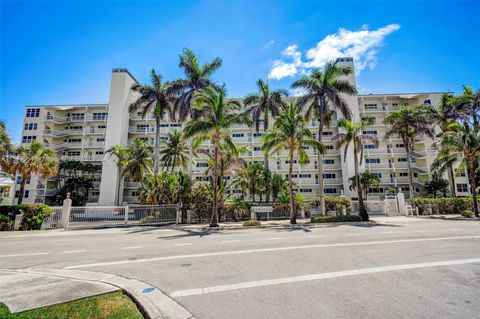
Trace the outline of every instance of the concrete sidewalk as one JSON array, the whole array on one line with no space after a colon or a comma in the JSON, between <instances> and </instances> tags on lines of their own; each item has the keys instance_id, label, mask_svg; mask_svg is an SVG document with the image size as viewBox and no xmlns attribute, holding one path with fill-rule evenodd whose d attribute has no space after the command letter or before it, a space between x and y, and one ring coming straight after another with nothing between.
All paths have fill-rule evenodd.
<instances>
[{"instance_id":1,"label":"concrete sidewalk","mask_svg":"<svg viewBox=\"0 0 480 319\"><path fill-rule=\"evenodd\" d=\"M2 279L0 283L0 302L6 304L13 313L71 301L119 290L123 290L133 299L148 319L196 319L191 313L157 288L141 281L111 274L87 271L56 269L26 269L8 270L0 270L0 275Z\"/></svg>"}]
</instances>

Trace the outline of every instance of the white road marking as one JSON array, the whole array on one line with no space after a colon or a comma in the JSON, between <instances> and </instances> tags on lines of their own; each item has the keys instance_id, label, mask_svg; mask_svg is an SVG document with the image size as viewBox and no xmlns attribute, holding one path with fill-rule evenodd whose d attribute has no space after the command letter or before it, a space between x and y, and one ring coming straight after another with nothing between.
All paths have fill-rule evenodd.
<instances>
[{"instance_id":1,"label":"white road marking","mask_svg":"<svg viewBox=\"0 0 480 319\"><path fill-rule=\"evenodd\" d=\"M136 249L140 249L142 247L140 246L128 246L126 247L121 248L124 250Z\"/></svg>"},{"instance_id":2,"label":"white road marking","mask_svg":"<svg viewBox=\"0 0 480 319\"><path fill-rule=\"evenodd\" d=\"M233 243L240 242L240 240L224 240L226 241L222 241L222 243Z\"/></svg>"},{"instance_id":3,"label":"white road marking","mask_svg":"<svg viewBox=\"0 0 480 319\"><path fill-rule=\"evenodd\" d=\"M358 233L348 233L350 234L346 234L346 236L359 236L362 234Z\"/></svg>"},{"instance_id":4,"label":"white road marking","mask_svg":"<svg viewBox=\"0 0 480 319\"><path fill-rule=\"evenodd\" d=\"M63 251L62 254L78 253L86 252L86 250L71 250L67 251Z\"/></svg>"},{"instance_id":5,"label":"white road marking","mask_svg":"<svg viewBox=\"0 0 480 319\"><path fill-rule=\"evenodd\" d=\"M311 238L320 238L325 236L322 235L311 235L307 237Z\"/></svg>"},{"instance_id":6,"label":"white road marking","mask_svg":"<svg viewBox=\"0 0 480 319\"><path fill-rule=\"evenodd\" d=\"M172 292L170 296L174 298L179 297L183 297L211 293L257 287L309 281L357 275L377 273L385 272L427 268L445 266L459 265L476 263L480 263L480 258L467 259L453 260L430 262L377 267L350 270L315 274L289 277L274 279L254 281L239 283L235 284L214 286L187 290L181 290Z\"/></svg>"},{"instance_id":7,"label":"white road marking","mask_svg":"<svg viewBox=\"0 0 480 319\"><path fill-rule=\"evenodd\" d=\"M177 243L179 244L174 244L174 246L188 246L193 244L191 243Z\"/></svg>"},{"instance_id":8,"label":"white road marking","mask_svg":"<svg viewBox=\"0 0 480 319\"><path fill-rule=\"evenodd\" d=\"M19 257L28 256L44 255L46 255L51 254L48 252L42 252L38 253L30 253L20 254L4 255L0 255L0 258Z\"/></svg>"},{"instance_id":9,"label":"white road marking","mask_svg":"<svg viewBox=\"0 0 480 319\"><path fill-rule=\"evenodd\" d=\"M396 232L393 231L388 231L384 232L381 232L381 234L391 234Z\"/></svg>"},{"instance_id":10,"label":"white road marking","mask_svg":"<svg viewBox=\"0 0 480 319\"><path fill-rule=\"evenodd\" d=\"M274 237L270 238L266 238L266 240L281 240L285 238L282 237Z\"/></svg>"},{"instance_id":11,"label":"white road marking","mask_svg":"<svg viewBox=\"0 0 480 319\"><path fill-rule=\"evenodd\" d=\"M305 249L325 248L334 247L362 246L384 244L408 243L413 242L420 242L467 239L476 239L480 238L480 235L473 236L463 236L447 237L425 238L392 240L376 241L327 244L304 245L255 249L241 250L223 251L207 253L191 254L169 256L130 260L123 260L108 262L95 263L75 265L65 267L64 269L73 269L93 267L107 266L124 264L149 262L164 261L169 260L199 258L217 256L233 255L255 253L283 251Z\"/></svg>"},{"instance_id":12,"label":"white road marking","mask_svg":"<svg viewBox=\"0 0 480 319\"><path fill-rule=\"evenodd\" d=\"M424 233L428 231L424 230L416 230L413 232L418 233Z\"/></svg>"},{"instance_id":13,"label":"white road marking","mask_svg":"<svg viewBox=\"0 0 480 319\"><path fill-rule=\"evenodd\" d=\"M452 228L454 229L450 229L450 231L461 231L464 229L458 228Z\"/></svg>"}]
</instances>

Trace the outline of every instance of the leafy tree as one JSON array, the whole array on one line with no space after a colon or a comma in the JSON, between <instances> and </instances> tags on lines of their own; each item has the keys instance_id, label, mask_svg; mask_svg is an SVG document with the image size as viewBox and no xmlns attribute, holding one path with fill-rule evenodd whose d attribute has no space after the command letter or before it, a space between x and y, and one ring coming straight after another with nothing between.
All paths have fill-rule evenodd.
<instances>
[{"instance_id":1,"label":"leafy tree","mask_svg":"<svg viewBox=\"0 0 480 319\"><path fill-rule=\"evenodd\" d=\"M354 95L357 93L355 86L351 85L347 80L341 79L342 76L347 76L353 72L351 68L340 66L332 62L326 64L324 70L314 69L309 75L299 79L292 84L292 89L303 89L305 93L298 102L301 110L307 108L306 115L307 119L313 118L318 121L318 128L317 139L319 143L322 143L323 131L324 127L328 125L334 114L332 107L338 109L346 119L351 119L351 112L348 105L341 94ZM323 155L319 152L317 156L318 166L318 170L320 209L321 214L325 214L324 193L323 166Z\"/></svg>"},{"instance_id":2,"label":"leafy tree","mask_svg":"<svg viewBox=\"0 0 480 319\"><path fill-rule=\"evenodd\" d=\"M359 204L359 214L363 221L368 221L369 217L364 205L361 178L359 171L359 165L361 165L363 158L364 142L373 143L374 145L378 145L378 141L375 136L367 134L363 134L363 130L369 125L373 124L372 119L368 118L362 119L356 123L344 118L337 121L337 128L344 129L345 133L339 133L332 139L335 143L337 149L344 147L344 160L346 160L348 148L350 144L353 144L354 163L355 177L356 181L355 181Z\"/></svg>"},{"instance_id":3,"label":"leafy tree","mask_svg":"<svg viewBox=\"0 0 480 319\"><path fill-rule=\"evenodd\" d=\"M119 145L115 145L106 151L106 154L108 154L116 159L117 169L117 178L116 201L116 205L120 205L120 194L121 182L124 176L124 168L123 168L125 160L127 156L127 148L123 147Z\"/></svg>"},{"instance_id":4,"label":"leafy tree","mask_svg":"<svg viewBox=\"0 0 480 319\"><path fill-rule=\"evenodd\" d=\"M144 118L150 111L155 119L155 136L154 159L154 166L153 173L158 175L160 156L160 125L162 121L167 113L168 113L172 119L173 105L173 95L170 83L168 82L162 83L162 79L160 74L157 74L152 68L151 73L151 85L147 84L134 84L130 89L140 95L137 100L129 106L129 112L136 112L140 109Z\"/></svg>"},{"instance_id":5,"label":"leafy tree","mask_svg":"<svg viewBox=\"0 0 480 319\"><path fill-rule=\"evenodd\" d=\"M2 156L2 157L7 154L14 152L14 148L11 142L10 136L9 136L7 131L5 122L2 120L0 120L0 156Z\"/></svg>"},{"instance_id":6,"label":"leafy tree","mask_svg":"<svg viewBox=\"0 0 480 319\"><path fill-rule=\"evenodd\" d=\"M262 190L263 186L264 176L264 167L259 163L246 163L242 171L240 171L237 183L244 191L247 190L249 191L251 201L255 201L255 194L259 195Z\"/></svg>"},{"instance_id":7,"label":"leafy tree","mask_svg":"<svg viewBox=\"0 0 480 319\"><path fill-rule=\"evenodd\" d=\"M135 181L140 182L143 178L145 172L149 173L152 162L152 147L146 143L143 139L139 138L134 138L129 146L127 146L124 160L122 162L123 175L130 178Z\"/></svg>"},{"instance_id":8,"label":"leafy tree","mask_svg":"<svg viewBox=\"0 0 480 319\"><path fill-rule=\"evenodd\" d=\"M21 204L23 200L25 189L26 180L34 174L38 174L45 177L49 177L57 174L59 167L59 162L57 157L53 150L44 146L43 144L37 141L33 141L29 146L21 146L17 148L14 155L2 159L1 163L2 169L6 171L9 174L13 175L17 174L21 176L21 182L18 199L18 204Z\"/></svg>"},{"instance_id":9,"label":"leafy tree","mask_svg":"<svg viewBox=\"0 0 480 319\"><path fill-rule=\"evenodd\" d=\"M180 122L186 122L189 116L191 120L197 120L199 109L194 107L194 96L203 90L212 87L219 91L222 88L211 79L213 73L221 67L223 61L218 57L208 63L200 64L196 55L193 51L185 48L180 56L180 61L179 66L183 72L186 78L176 80L172 82L172 91L176 96L174 108L175 112L173 115L175 120L177 115ZM191 180L193 171L193 164L194 148L190 140L189 150L188 174Z\"/></svg>"},{"instance_id":10,"label":"leafy tree","mask_svg":"<svg viewBox=\"0 0 480 319\"><path fill-rule=\"evenodd\" d=\"M432 195L433 198L436 198L437 193L439 192L444 195L442 197L446 197L449 185L448 181L442 178L437 174L433 173L435 174L432 174L431 179L425 183L424 190L428 195Z\"/></svg>"},{"instance_id":11,"label":"leafy tree","mask_svg":"<svg viewBox=\"0 0 480 319\"><path fill-rule=\"evenodd\" d=\"M186 167L188 160L188 147L183 143L180 131L176 130L171 130L167 135L167 140L162 140L161 143L163 148L160 152L161 156L161 160L163 163L163 167L170 168L173 173L174 168L178 166Z\"/></svg>"},{"instance_id":12,"label":"leafy tree","mask_svg":"<svg viewBox=\"0 0 480 319\"><path fill-rule=\"evenodd\" d=\"M281 192L288 188L288 180L282 175L277 173L273 173L271 179L271 184L270 182L272 195L274 201L278 200L278 197Z\"/></svg>"},{"instance_id":13,"label":"leafy tree","mask_svg":"<svg viewBox=\"0 0 480 319\"><path fill-rule=\"evenodd\" d=\"M185 138L191 138L198 137L202 139L209 140L213 146L213 159L214 165L212 174L214 182L218 177L218 160L220 144L223 142L233 148L234 146L229 133L230 126L237 124L251 124L246 115L238 113L241 107L238 101L233 100L229 101L225 101L225 90L223 88L218 91L210 87L198 94L195 98L195 108L202 111L203 115L203 119L192 119L185 124L184 133ZM213 183L213 203L210 227L218 227L218 190L217 183Z\"/></svg>"},{"instance_id":14,"label":"leafy tree","mask_svg":"<svg viewBox=\"0 0 480 319\"><path fill-rule=\"evenodd\" d=\"M286 150L288 153L289 169L288 176L289 186L290 218L291 224L296 224L296 217L294 200L292 174L293 168L293 160L297 154L300 165L307 163L309 158L302 146L310 146L320 152L324 153L325 149L324 145L314 139L311 131L308 129L306 120L301 113L298 106L291 104L283 110L277 118L273 126L263 137L264 146L263 147L264 151L271 153Z\"/></svg>"},{"instance_id":15,"label":"leafy tree","mask_svg":"<svg viewBox=\"0 0 480 319\"><path fill-rule=\"evenodd\" d=\"M101 165L94 165L90 163L83 163L79 161L74 161L69 160L65 161L61 161L59 165L59 192L56 199L56 203L60 205L67 196L68 192L72 201L72 205L77 206L84 206L88 200L89 192L93 187L93 182L95 179L95 173L100 172L101 170Z\"/></svg>"},{"instance_id":16,"label":"leafy tree","mask_svg":"<svg viewBox=\"0 0 480 319\"><path fill-rule=\"evenodd\" d=\"M396 111L390 113L385 116L384 123L389 126L385 135L385 139L395 135L402 139L406 152L409 183L409 195L412 206L413 204L414 193L412 168L411 163L414 141L416 137L425 135L434 139L434 130L432 124L432 111L430 107L426 105L422 105L415 108L409 106L405 106Z\"/></svg>"},{"instance_id":17,"label":"leafy tree","mask_svg":"<svg viewBox=\"0 0 480 319\"><path fill-rule=\"evenodd\" d=\"M380 184L380 181L376 174L367 171L363 173L360 173L360 183L362 187L364 194L365 199L368 198L368 194L370 186L371 187L378 188ZM350 186L349 185L350 190L356 190L356 176L353 176L349 178Z\"/></svg>"}]
</instances>

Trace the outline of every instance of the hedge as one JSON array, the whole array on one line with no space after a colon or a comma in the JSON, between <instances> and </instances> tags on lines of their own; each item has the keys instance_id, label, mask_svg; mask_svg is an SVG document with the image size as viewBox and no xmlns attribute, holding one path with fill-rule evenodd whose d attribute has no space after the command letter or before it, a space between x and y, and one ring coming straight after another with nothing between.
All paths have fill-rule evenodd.
<instances>
[{"instance_id":1,"label":"hedge","mask_svg":"<svg viewBox=\"0 0 480 319\"><path fill-rule=\"evenodd\" d=\"M316 223L321 223L340 222L358 222L363 220L358 216L354 215L339 215L337 216L315 216L311 218L311 222Z\"/></svg>"},{"instance_id":2,"label":"hedge","mask_svg":"<svg viewBox=\"0 0 480 319\"><path fill-rule=\"evenodd\" d=\"M473 210L473 201L471 197L464 197L460 198L415 198L414 201L415 206L419 208L419 214L429 214L429 207L432 207L432 214L460 214L466 210Z\"/></svg>"},{"instance_id":3,"label":"hedge","mask_svg":"<svg viewBox=\"0 0 480 319\"><path fill-rule=\"evenodd\" d=\"M36 230L40 229L43 222L45 218L51 215L52 209L48 205L42 204L22 204L18 205L0 206L0 214L4 223L4 226L8 226L7 220L6 218L10 219L11 223L10 226L14 223L16 215L21 214L23 217L22 223L20 226L20 230ZM0 230L8 230L12 227L5 227L7 229L0 228Z\"/></svg>"}]
</instances>

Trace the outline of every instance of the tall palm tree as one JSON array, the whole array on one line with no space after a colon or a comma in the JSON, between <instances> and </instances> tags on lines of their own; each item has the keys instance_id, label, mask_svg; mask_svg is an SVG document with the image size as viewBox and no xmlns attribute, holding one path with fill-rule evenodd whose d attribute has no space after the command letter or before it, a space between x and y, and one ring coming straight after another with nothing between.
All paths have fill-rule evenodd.
<instances>
[{"instance_id":1,"label":"tall palm tree","mask_svg":"<svg viewBox=\"0 0 480 319\"><path fill-rule=\"evenodd\" d=\"M122 165L123 171L124 176L129 177L133 180L137 182L142 181L145 173L150 173L151 169L150 168L152 164L152 156L153 150L151 146L146 143L142 138L136 138L132 140L131 144L127 146L126 151L125 158Z\"/></svg>"},{"instance_id":2,"label":"tall palm tree","mask_svg":"<svg viewBox=\"0 0 480 319\"><path fill-rule=\"evenodd\" d=\"M106 154L108 154L116 159L117 169L117 181L116 198L115 203L116 201L116 205L120 205L120 194L121 182L124 175L123 173L124 169L123 168L125 160L127 156L127 148L123 147L119 145L114 145L106 151Z\"/></svg>"},{"instance_id":3,"label":"tall palm tree","mask_svg":"<svg viewBox=\"0 0 480 319\"><path fill-rule=\"evenodd\" d=\"M14 148L11 142L11 140L9 136L7 131L5 122L2 120L0 120L0 156L2 156L13 152Z\"/></svg>"},{"instance_id":4,"label":"tall palm tree","mask_svg":"<svg viewBox=\"0 0 480 319\"><path fill-rule=\"evenodd\" d=\"M249 192L251 201L255 201L255 196L256 194L260 195L261 190L264 179L264 167L259 163L246 163L243 169L240 173L238 183L240 187Z\"/></svg>"},{"instance_id":5,"label":"tall palm tree","mask_svg":"<svg viewBox=\"0 0 480 319\"><path fill-rule=\"evenodd\" d=\"M213 162L213 181L217 180L218 176L218 163L219 149L221 142L227 143L230 147L234 147L229 132L230 127L235 124L250 124L251 122L246 115L238 113L241 107L240 102L232 100L227 102L225 99L225 89L222 88L218 91L211 87L209 87L199 93L195 98L194 105L195 109L200 110L204 116L200 119L192 119L186 123L184 130L184 136L186 139L195 137L204 138L209 140L213 146L214 151ZM218 184L213 182L213 198L212 213L210 227L218 227Z\"/></svg>"},{"instance_id":6,"label":"tall palm tree","mask_svg":"<svg viewBox=\"0 0 480 319\"><path fill-rule=\"evenodd\" d=\"M458 176L467 169L472 196L474 212L477 217L479 217L479 212L477 194L477 173L479 172L480 164L479 165L480 157L480 131L474 129L473 125L466 123L462 124L456 123L450 124L446 133L445 133L440 145L442 149L446 149L453 154L457 155L461 155L462 159L456 171L456 175Z\"/></svg>"},{"instance_id":7,"label":"tall palm tree","mask_svg":"<svg viewBox=\"0 0 480 319\"><path fill-rule=\"evenodd\" d=\"M2 169L12 175L17 174L21 176L21 181L18 199L18 204L22 203L24 195L26 182L28 178L35 174L41 175L45 177L49 177L57 174L59 169L59 161L54 151L46 147L42 143L35 141L28 146L23 145L17 148L15 154L2 159L1 164Z\"/></svg>"},{"instance_id":8,"label":"tall palm tree","mask_svg":"<svg viewBox=\"0 0 480 319\"><path fill-rule=\"evenodd\" d=\"M262 117L263 119L264 133L269 129L269 115L276 116L279 114L281 108L286 105L282 99L288 96L287 90L271 90L268 84L261 79L258 79L256 84L258 89L257 93L251 94L245 97L244 102L247 113L252 115L252 119L255 124L256 133L259 131L259 122ZM266 153L264 157L264 167L266 171L268 168L268 154Z\"/></svg>"},{"instance_id":9,"label":"tall palm tree","mask_svg":"<svg viewBox=\"0 0 480 319\"><path fill-rule=\"evenodd\" d=\"M368 200L368 198L369 187L378 188L380 184L380 181L376 174L367 171L363 173L360 173L360 182L362 186L364 194L364 198ZM349 178L350 186L349 185L350 190L356 190L356 176L353 176Z\"/></svg>"},{"instance_id":10,"label":"tall palm tree","mask_svg":"<svg viewBox=\"0 0 480 319\"><path fill-rule=\"evenodd\" d=\"M264 142L263 151L270 153L286 150L288 154L289 167L288 178L289 184L290 224L296 224L296 218L292 176L293 166L293 160L297 153L300 165L307 163L309 159L307 154L302 146L311 146L319 152L324 154L325 150L324 144L314 139L312 132L308 129L306 119L301 113L298 106L294 106L291 102L289 106L283 109L270 130L262 137Z\"/></svg>"},{"instance_id":11,"label":"tall palm tree","mask_svg":"<svg viewBox=\"0 0 480 319\"><path fill-rule=\"evenodd\" d=\"M369 217L364 205L364 202L362 189L361 176L359 172L359 167L362 163L363 159L364 143L371 143L378 146L378 139L373 135L363 134L363 130L369 125L373 125L373 120L369 118L362 119L356 123L344 118L337 121L337 127L345 130L345 133L340 133L333 137L332 139L335 143L337 150L344 146L344 161L346 160L348 148L350 144L353 144L354 163L354 167L356 187L359 204L359 215L363 221L368 221Z\"/></svg>"},{"instance_id":12,"label":"tall palm tree","mask_svg":"<svg viewBox=\"0 0 480 319\"><path fill-rule=\"evenodd\" d=\"M420 105L415 108L408 106L404 106L397 110L386 115L383 123L389 126L385 135L385 139L395 135L401 138L406 151L409 182L409 194L411 203L413 207L414 192L413 187L413 178L411 162L414 141L417 136L426 136L434 138L434 130L432 124L432 108L426 105Z\"/></svg>"},{"instance_id":13,"label":"tall palm tree","mask_svg":"<svg viewBox=\"0 0 480 319\"><path fill-rule=\"evenodd\" d=\"M129 106L129 112L135 112L141 109L142 116L145 117L150 111L155 119L155 131L154 166L153 173L158 175L160 158L160 125L162 121L167 113L172 117L173 107L173 96L169 82L162 83L162 79L161 75L156 73L153 68L151 71L151 80L152 84L134 84L131 88L131 90L139 94L138 99Z\"/></svg>"},{"instance_id":14,"label":"tall palm tree","mask_svg":"<svg viewBox=\"0 0 480 319\"><path fill-rule=\"evenodd\" d=\"M160 152L161 158L162 164L163 162L163 167L170 168L173 173L174 168L178 166L186 167L188 160L188 147L183 143L182 138L180 131L176 130L170 130L167 135L167 140L162 140L161 143L163 147Z\"/></svg>"},{"instance_id":15,"label":"tall palm tree","mask_svg":"<svg viewBox=\"0 0 480 319\"><path fill-rule=\"evenodd\" d=\"M351 84L346 80L340 77L347 76L353 72L350 67L342 67L333 62L329 62L325 66L324 70L314 69L311 74L295 81L292 85L292 89L301 89L306 92L298 101L301 110L307 107L306 114L307 119L313 118L318 121L317 141L322 144L323 131L324 127L329 123L333 114L332 107L338 109L346 119L351 119L351 111L346 101L342 98L342 94L353 95L357 93L355 86ZM317 154L318 167L319 199L320 205L320 213L325 214L324 191L323 166L323 154L319 153Z\"/></svg>"},{"instance_id":16,"label":"tall palm tree","mask_svg":"<svg viewBox=\"0 0 480 319\"><path fill-rule=\"evenodd\" d=\"M271 178L271 182L270 182L273 201L275 201L278 199L278 195L285 189L288 187L288 182L286 178L282 175L277 173L273 173Z\"/></svg>"},{"instance_id":17,"label":"tall palm tree","mask_svg":"<svg viewBox=\"0 0 480 319\"><path fill-rule=\"evenodd\" d=\"M218 70L222 65L222 61L220 58L216 58L212 61L204 64L200 64L196 55L193 51L185 48L180 56L180 61L179 66L182 70L186 78L173 81L172 86L172 90L176 95L174 119L178 114L178 120L181 122L185 122L189 117L193 120L197 119L199 110L196 109L193 105L194 97L197 93L210 87L220 90L221 88L211 78L214 72ZM189 149L188 176L192 179L193 165L194 148L190 140Z\"/></svg>"}]
</instances>

